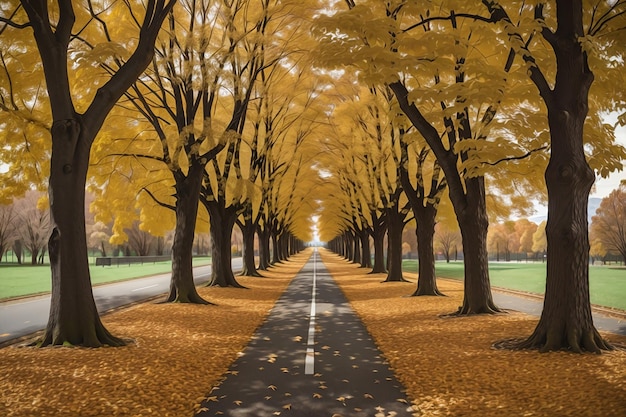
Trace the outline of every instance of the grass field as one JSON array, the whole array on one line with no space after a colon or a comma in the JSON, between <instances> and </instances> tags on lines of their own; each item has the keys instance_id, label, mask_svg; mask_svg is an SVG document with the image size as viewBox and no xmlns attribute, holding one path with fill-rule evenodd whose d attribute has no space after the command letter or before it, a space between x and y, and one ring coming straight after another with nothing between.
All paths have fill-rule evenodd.
<instances>
[{"instance_id":1,"label":"grass field","mask_svg":"<svg viewBox=\"0 0 626 417\"><path fill-rule=\"evenodd\" d=\"M498 263L494 262L489 264L491 285L495 287L500 287L539 294L543 294L545 290L546 265L542 263L528 263L520 262ZM589 275L590 285L590 295L592 304L616 308L626 311L626 268L620 268L613 266L591 266ZM463 280L463 261L449 263L437 262L436 267L436 276ZM405 260L402 265L405 271L417 272L417 260Z\"/></svg>"},{"instance_id":2,"label":"grass field","mask_svg":"<svg viewBox=\"0 0 626 417\"><path fill-rule=\"evenodd\" d=\"M51 274L49 265L34 266L30 265L0 264L0 300L34 294L51 292ZM159 274L171 272L171 261L121 266L114 266L106 267L90 265L91 280L93 285L101 284ZM210 257L198 257L193 260L195 266L210 265Z\"/></svg>"},{"instance_id":3,"label":"grass field","mask_svg":"<svg viewBox=\"0 0 626 417\"><path fill-rule=\"evenodd\" d=\"M51 287L49 266L12 265L0 264L0 300L40 293L50 292ZM540 294L545 291L545 264L537 263L509 262L511 263L490 263L490 277L492 286L505 288ZM602 266L591 266L590 271L590 292L592 304L626 310L626 269ZM91 278L94 285L171 272L171 262L158 262L141 265L102 267L90 266ZM437 275L441 277L463 280L463 262L438 262L436 266ZM417 260L405 260L402 267L407 271L417 272ZM210 264L210 258L194 258L194 266Z\"/></svg>"}]
</instances>

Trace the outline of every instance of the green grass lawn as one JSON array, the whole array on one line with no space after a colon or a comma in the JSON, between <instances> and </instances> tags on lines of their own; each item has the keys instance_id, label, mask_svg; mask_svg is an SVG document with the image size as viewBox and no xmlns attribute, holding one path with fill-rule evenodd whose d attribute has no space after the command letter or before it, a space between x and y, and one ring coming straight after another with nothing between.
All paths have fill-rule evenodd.
<instances>
[{"instance_id":1,"label":"green grass lawn","mask_svg":"<svg viewBox=\"0 0 626 417\"><path fill-rule=\"evenodd\" d=\"M543 295L545 288L546 264L540 263L509 262L511 263L489 263L491 286L530 292ZM613 266L591 266L589 275L590 285L590 295L592 304L616 308L626 310L626 269ZM448 263L442 262L437 262L436 267L437 276L444 278L463 279L463 263L461 261ZM417 272L417 260L404 260L402 269L412 272Z\"/></svg>"},{"instance_id":2,"label":"green grass lawn","mask_svg":"<svg viewBox=\"0 0 626 417\"><path fill-rule=\"evenodd\" d=\"M42 265L34 266L30 265L0 264L0 300L5 299L41 293L49 293L51 289L51 274L49 265ZM171 272L171 261L121 266L109 266L105 267L90 265L91 280L93 285L101 284L159 274ZM193 260L193 266L210 265L210 257L198 257Z\"/></svg>"}]
</instances>

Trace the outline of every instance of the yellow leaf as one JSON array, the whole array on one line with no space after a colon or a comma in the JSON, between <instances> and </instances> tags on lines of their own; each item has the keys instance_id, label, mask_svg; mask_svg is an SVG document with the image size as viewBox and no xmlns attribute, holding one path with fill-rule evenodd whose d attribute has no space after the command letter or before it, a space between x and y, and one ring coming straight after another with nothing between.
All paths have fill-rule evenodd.
<instances>
[{"instance_id":1,"label":"yellow leaf","mask_svg":"<svg viewBox=\"0 0 626 417\"><path fill-rule=\"evenodd\" d=\"M269 385L268 388L269 389L273 390L274 391L278 390L277 389L277 387L273 385Z\"/></svg>"},{"instance_id":2,"label":"yellow leaf","mask_svg":"<svg viewBox=\"0 0 626 417\"><path fill-rule=\"evenodd\" d=\"M313 396L313 398L320 399L318 398L322 398L322 395L318 393L314 393Z\"/></svg>"},{"instance_id":3,"label":"yellow leaf","mask_svg":"<svg viewBox=\"0 0 626 417\"><path fill-rule=\"evenodd\" d=\"M287 404L283 406L283 409L291 410L291 404Z\"/></svg>"}]
</instances>

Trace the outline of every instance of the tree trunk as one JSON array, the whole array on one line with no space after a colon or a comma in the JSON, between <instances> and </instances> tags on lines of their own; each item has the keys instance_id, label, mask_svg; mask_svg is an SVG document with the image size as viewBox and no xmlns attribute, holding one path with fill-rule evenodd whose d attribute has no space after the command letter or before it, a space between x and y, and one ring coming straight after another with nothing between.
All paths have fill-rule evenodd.
<instances>
[{"instance_id":1,"label":"tree trunk","mask_svg":"<svg viewBox=\"0 0 626 417\"><path fill-rule=\"evenodd\" d=\"M232 207L226 208L219 202L206 202L206 206L209 212L210 226L210 233L212 241L212 267L211 278L207 286L233 287L240 288L245 288L236 281L232 269L231 238L236 218L236 210Z\"/></svg>"},{"instance_id":2,"label":"tree trunk","mask_svg":"<svg viewBox=\"0 0 626 417\"><path fill-rule=\"evenodd\" d=\"M360 241L362 254L361 255L361 262L360 267L365 268L372 268L371 252L369 238L369 234L367 230L361 230L359 233L359 237Z\"/></svg>"},{"instance_id":3,"label":"tree trunk","mask_svg":"<svg viewBox=\"0 0 626 417\"><path fill-rule=\"evenodd\" d=\"M272 257L271 264L274 265L280 263L281 263L280 258L280 252L278 240L278 234L273 231L271 232L272 252Z\"/></svg>"},{"instance_id":4,"label":"tree trunk","mask_svg":"<svg viewBox=\"0 0 626 417\"><path fill-rule=\"evenodd\" d=\"M386 273L387 271L385 262L384 251L384 237L387 230L386 222L380 219L376 219L373 224L372 231L373 231L372 236L374 243L374 264L371 273Z\"/></svg>"},{"instance_id":5,"label":"tree trunk","mask_svg":"<svg viewBox=\"0 0 626 417\"><path fill-rule=\"evenodd\" d=\"M418 245L418 264L419 272L416 291L411 296L443 296L444 294L439 291L436 282L434 248L435 220L437 211L434 206L429 204L425 207L420 205L413 208L413 211L417 225L416 230L416 234Z\"/></svg>"},{"instance_id":6,"label":"tree trunk","mask_svg":"<svg viewBox=\"0 0 626 417\"><path fill-rule=\"evenodd\" d=\"M257 227L257 233L259 240L259 270L267 270L270 266L270 235L269 231L265 228Z\"/></svg>"},{"instance_id":7,"label":"tree trunk","mask_svg":"<svg viewBox=\"0 0 626 417\"><path fill-rule=\"evenodd\" d=\"M240 275L243 276L250 276L261 277L256 268L254 252L254 241L256 226L246 215L243 224L240 224L240 228L243 236L243 252L242 256L243 260L243 268Z\"/></svg>"},{"instance_id":8,"label":"tree trunk","mask_svg":"<svg viewBox=\"0 0 626 417\"><path fill-rule=\"evenodd\" d=\"M353 234L353 255L354 253L353 259L354 257L353 262L355 263L362 264L362 255L361 251L360 230L357 229Z\"/></svg>"},{"instance_id":9,"label":"tree trunk","mask_svg":"<svg viewBox=\"0 0 626 417\"><path fill-rule=\"evenodd\" d=\"M567 349L576 352L588 351L596 353L612 349L612 345L603 340L593 324L589 294L589 243L587 213L588 198L594 179L594 174L585 157L583 131L588 109L588 95L594 77L588 65L587 56L578 40L585 34L582 22L583 11L582 0L570 1L557 0L557 31L548 35L555 53L557 65L556 81L554 90L550 90L537 71L531 72L531 76L547 106L551 145L551 154L545 177L548 193L548 218L546 226L547 248L547 266L546 289L542 314L534 333L517 347L537 348L541 351Z\"/></svg>"},{"instance_id":10,"label":"tree trunk","mask_svg":"<svg viewBox=\"0 0 626 417\"><path fill-rule=\"evenodd\" d=\"M481 176L473 178L466 179L467 195L466 199L467 203L462 211L455 209L462 237L464 257L464 297L463 304L456 313L456 315L494 313L501 311L493 302L490 285L488 266L487 238L488 220L486 210L484 180Z\"/></svg>"},{"instance_id":11,"label":"tree trunk","mask_svg":"<svg viewBox=\"0 0 626 417\"><path fill-rule=\"evenodd\" d=\"M186 177L181 173L175 174L176 182L176 222L174 238L172 248L172 273L170 283L170 290L166 302L210 304L197 293L193 277L192 257L196 223L204 165L199 164L191 166Z\"/></svg>"},{"instance_id":12,"label":"tree trunk","mask_svg":"<svg viewBox=\"0 0 626 417\"><path fill-rule=\"evenodd\" d=\"M382 282L406 282L402 273L402 237L404 226L404 216L400 213L396 202L391 208L387 209L386 208L388 229L388 252L387 256L388 262L388 273L386 279Z\"/></svg>"},{"instance_id":13,"label":"tree trunk","mask_svg":"<svg viewBox=\"0 0 626 417\"><path fill-rule=\"evenodd\" d=\"M77 119L55 123L52 130L53 144L50 172L49 191L51 233L48 244L52 277L51 305L49 319L42 340L36 343L40 346L69 344L91 347L98 347L103 345L120 346L126 344L123 340L110 334L102 324L97 311L93 296L88 261L84 212L86 175L89 161L89 141L81 136L83 127Z\"/></svg>"}]
</instances>

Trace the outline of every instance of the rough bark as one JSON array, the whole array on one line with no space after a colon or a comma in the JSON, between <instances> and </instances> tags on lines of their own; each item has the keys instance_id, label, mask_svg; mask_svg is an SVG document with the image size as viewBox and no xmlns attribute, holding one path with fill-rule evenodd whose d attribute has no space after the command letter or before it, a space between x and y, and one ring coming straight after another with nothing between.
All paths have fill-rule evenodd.
<instances>
[{"instance_id":1,"label":"rough bark","mask_svg":"<svg viewBox=\"0 0 626 417\"><path fill-rule=\"evenodd\" d=\"M254 253L254 241L256 226L247 215L243 222L238 223L243 235L243 252L242 256L243 260L243 268L240 274L242 276L250 276L261 277L262 275L257 271Z\"/></svg>"},{"instance_id":2,"label":"rough bark","mask_svg":"<svg viewBox=\"0 0 626 417\"><path fill-rule=\"evenodd\" d=\"M440 292L437 286L435 268L434 246L433 241L434 241L436 210L434 206L430 205L424 206L420 205L413 209L417 225L416 234L418 245L418 279L416 291L411 296L443 296L444 294Z\"/></svg>"},{"instance_id":3,"label":"rough bark","mask_svg":"<svg viewBox=\"0 0 626 417\"><path fill-rule=\"evenodd\" d=\"M467 193L466 204L461 212L455 209L462 237L464 260L464 297L463 304L455 314L461 315L468 314L475 314L496 313L501 311L493 302L490 285L488 266L487 237L488 221L486 209L484 182L482 176L466 180Z\"/></svg>"},{"instance_id":4,"label":"rough bark","mask_svg":"<svg viewBox=\"0 0 626 417\"><path fill-rule=\"evenodd\" d=\"M176 222L174 238L172 248L172 273L170 283L170 290L166 302L209 304L209 302L203 299L197 292L193 278L193 271L192 258L194 237L204 165L199 164L190 168L186 177L181 173L176 174Z\"/></svg>"},{"instance_id":5,"label":"rough bark","mask_svg":"<svg viewBox=\"0 0 626 417\"><path fill-rule=\"evenodd\" d=\"M359 232L359 236L362 253L361 256L361 262L360 267L365 268L372 268L371 252L369 239L369 235L368 231L364 229Z\"/></svg>"},{"instance_id":6,"label":"rough bark","mask_svg":"<svg viewBox=\"0 0 626 417\"><path fill-rule=\"evenodd\" d=\"M233 206L226 208L219 202L211 202L204 203L209 211L210 227L210 233L212 241L212 268L211 277L207 286L246 288L238 283L234 276L232 269L231 238L234 225L237 213Z\"/></svg>"},{"instance_id":7,"label":"rough bark","mask_svg":"<svg viewBox=\"0 0 626 417\"><path fill-rule=\"evenodd\" d=\"M270 266L270 233L266 228L258 227L257 229L257 233L259 240L259 265L258 270L267 270Z\"/></svg>"},{"instance_id":8,"label":"rough bark","mask_svg":"<svg viewBox=\"0 0 626 417\"><path fill-rule=\"evenodd\" d=\"M123 340L110 334L102 324L94 302L89 271L84 217L85 187L89 148L81 137L82 127L77 119L56 123L53 127L53 148L49 189L52 232L48 244L52 276L52 290L49 320L42 340L37 342L38 346L57 345L75 345L91 347L98 347L103 345L120 346L126 344Z\"/></svg>"},{"instance_id":9,"label":"rough bark","mask_svg":"<svg viewBox=\"0 0 626 417\"><path fill-rule=\"evenodd\" d=\"M362 264L362 256L361 247L360 234L360 230L357 229L353 234L353 262L355 263Z\"/></svg>"},{"instance_id":10,"label":"rough bark","mask_svg":"<svg viewBox=\"0 0 626 417\"><path fill-rule=\"evenodd\" d=\"M384 237L387 230L387 226L385 221L380 218L374 221L371 232L373 240L374 246L374 264L371 273L386 273L387 271L384 254Z\"/></svg>"},{"instance_id":11,"label":"rough bark","mask_svg":"<svg viewBox=\"0 0 626 417\"><path fill-rule=\"evenodd\" d=\"M548 89L541 74L535 70L531 75L547 105L551 145L551 154L545 177L548 193L548 218L546 228L547 244L547 266L546 289L542 314L534 333L518 347L537 348L542 352L563 349L579 352L585 351L597 353L613 348L599 334L593 324L589 294L589 243L587 213L588 197L594 181L594 173L587 163L584 151L583 129L588 110L588 94L594 77L588 65L586 53L582 49L578 39L584 35L582 20L582 2L558 0L557 5L557 15L558 27L555 33L544 31L555 52L557 63L555 90Z\"/></svg>"},{"instance_id":12,"label":"rough bark","mask_svg":"<svg viewBox=\"0 0 626 417\"><path fill-rule=\"evenodd\" d=\"M28 16L42 61L53 121L52 126L52 152L50 169L49 192L51 211L51 233L48 241L52 276L52 290L50 316L43 338L38 344L42 346L64 344L88 346L123 345L124 341L111 335L102 325L94 302L88 265L84 210L86 177L90 151L94 140L105 119L117 101L138 77L150 62L154 53L154 43L163 21L173 6L174 2L152 2L146 9L136 50L119 70L100 88L84 113L79 115L74 108L68 74L68 50L75 22L75 15L72 2L68 0L61 0L55 13L55 22L51 23L47 2L21 1L22 5Z\"/></svg>"},{"instance_id":13,"label":"rough bark","mask_svg":"<svg viewBox=\"0 0 626 417\"><path fill-rule=\"evenodd\" d=\"M391 208L386 209L386 214L388 229L388 252L387 256L388 262L388 273L386 279L382 282L406 282L402 273L402 237L404 226L404 216L399 212L397 203L394 203Z\"/></svg>"}]
</instances>

